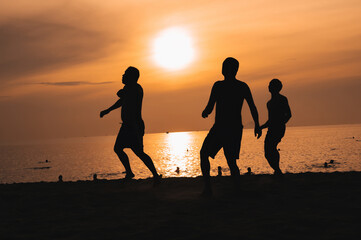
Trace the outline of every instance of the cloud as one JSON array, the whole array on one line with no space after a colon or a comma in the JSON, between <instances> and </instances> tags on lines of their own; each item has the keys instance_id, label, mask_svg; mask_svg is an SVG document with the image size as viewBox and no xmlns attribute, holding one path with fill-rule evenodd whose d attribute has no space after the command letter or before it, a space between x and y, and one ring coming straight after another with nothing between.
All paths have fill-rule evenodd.
<instances>
[{"instance_id":1,"label":"cloud","mask_svg":"<svg viewBox=\"0 0 361 240\"><path fill-rule=\"evenodd\" d=\"M106 48L108 41L102 34L88 30L81 29L70 25L38 21L30 20L16 20L0 25L0 78L4 81L20 77L25 75L38 73L45 70L51 70L83 62L89 61L104 56L104 49Z\"/></svg>"},{"instance_id":2,"label":"cloud","mask_svg":"<svg viewBox=\"0 0 361 240\"><path fill-rule=\"evenodd\" d=\"M10 98L10 96L2 95L0 95L0 101L3 100Z\"/></svg>"},{"instance_id":3,"label":"cloud","mask_svg":"<svg viewBox=\"0 0 361 240\"><path fill-rule=\"evenodd\" d=\"M42 85L59 86L72 86L89 85L101 85L113 83L112 81L102 82L96 82L78 81L71 81L67 82L45 82L37 83Z\"/></svg>"}]
</instances>

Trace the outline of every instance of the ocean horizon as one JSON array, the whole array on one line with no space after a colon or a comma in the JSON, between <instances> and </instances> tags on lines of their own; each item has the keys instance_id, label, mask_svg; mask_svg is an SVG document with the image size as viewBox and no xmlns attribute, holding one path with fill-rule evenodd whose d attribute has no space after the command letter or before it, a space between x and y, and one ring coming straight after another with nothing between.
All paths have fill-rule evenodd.
<instances>
[{"instance_id":1,"label":"ocean horizon","mask_svg":"<svg viewBox=\"0 0 361 240\"><path fill-rule=\"evenodd\" d=\"M1 163L0 176L0 183L38 182L43 181L57 181L59 174L63 176L63 181L91 180L95 173L101 179L120 179L124 177L124 168L114 152L113 147L116 135L112 136L82 137L32 141L34 142L5 144L0 145L0 159ZM280 167L286 173L323 172L334 172L361 171L361 124L347 124L349 125L306 126L288 127L285 135L278 147L281 154ZM144 150L152 158L157 169L165 177L196 177L201 175L199 157L199 152L208 131L192 131L188 132L150 133L144 136ZM264 156L263 147L266 130L258 141L253 134L253 129L244 129L243 134L240 157L237 163L242 175L246 172L249 166L254 174L272 174L273 170L269 166ZM151 177L151 173L130 149L126 149L136 179ZM213 160L211 158L211 175L216 177L219 165L222 169L222 174L226 176L230 174L222 149ZM324 163L328 163L327 168Z\"/></svg>"}]
</instances>

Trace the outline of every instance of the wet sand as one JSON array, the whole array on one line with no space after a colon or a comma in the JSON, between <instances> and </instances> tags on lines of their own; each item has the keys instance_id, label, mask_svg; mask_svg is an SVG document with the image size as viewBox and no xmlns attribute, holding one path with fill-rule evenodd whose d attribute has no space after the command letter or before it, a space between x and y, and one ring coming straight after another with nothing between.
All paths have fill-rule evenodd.
<instances>
[{"instance_id":1,"label":"wet sand","mask_svg":"<svg viewBox=\"0 0 361 240\"><path fill-rule=\"evenodd\" d=\"M326 173L287 174L282 182L269 175L260 175L242 176L242 191L235 193L229 177L213 178L214 197L208 199L199 197L202 186L202 178L171 178L163 179L162 184L153 189L151 179L126 181L118 180L83 181L56 183L25 183L0 185L0 239L206 239L358 239L361 233L361 172Z\"/></svg>"}]
</instances>

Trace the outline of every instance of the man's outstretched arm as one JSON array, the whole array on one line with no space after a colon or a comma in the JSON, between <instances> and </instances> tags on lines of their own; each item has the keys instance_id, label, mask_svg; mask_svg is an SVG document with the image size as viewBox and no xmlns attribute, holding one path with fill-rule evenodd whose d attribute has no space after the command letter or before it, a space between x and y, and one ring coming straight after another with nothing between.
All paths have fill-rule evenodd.
<instances>
[{"instance_id":1,"label":"man's outstretched arm","mask_svg":"<svg viewBox=\"0 0 361 240\"><path fill-rule=\"evenodd\" d=\"M246 100L249 106L251 114L255 124L254 133L258 140L261 137L262 133L262 131L259 125L259 118L257 109L254 103L252 95L250 90L248 87L248 93L246 96Z\"/></svg>"},{"instance_id":2,"label":"man's outstretched arm","mask_svg":"<svg viewBox=\"0 0 361 240\"><path fill-rule=\"evenodd\" d=\"M210 113L211 115L211 111L212 112L216 101L215 94L215 85L213 85L211 92L211 94L207 105L204 110L203 109L202 116L203 118L207 118Z\"/></svg>"},{"instance_id":3,"label":"man's outstretched arm","mask_svg":"<svg viewBox=\"0 0 361 240\"><path fill-rule=\"evenodd\" d=\"M119 100L115 102L112 106L107 109L100 112L100 116L101 118L105 115L118 108L122 106L122 99L119 99Z\"/></svg>"}]
</instances>

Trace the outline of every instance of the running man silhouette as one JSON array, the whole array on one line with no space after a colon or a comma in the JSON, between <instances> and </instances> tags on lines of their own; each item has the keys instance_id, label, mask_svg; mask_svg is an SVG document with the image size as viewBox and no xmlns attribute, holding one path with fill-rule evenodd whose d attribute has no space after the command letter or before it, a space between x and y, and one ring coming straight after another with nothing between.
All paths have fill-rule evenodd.
<instances>
[{"instance_id":1,"label":"running man silhouette","mask_svg":"<svg viewBox=\"0 0 361 240\"><path fill-rule=\"evenodd\" d=\"M207 105L202 113L202 117L205 118L213 111L214 106L216 106L215 122L204 141L200 153L201 168L203 177L205 182L204 189L202 195L207 196L213 195L210 180L210 166L209 157L214 158L218 151L222 148L231 172L231 176L237 188L239 185L240 172L236 162L239 157L242 134L243 129L241 113L244 99L247 101L255 124L254 132L258 139L261 136L262 132L259 126L258 114L257 109L254 103L251 92L247 84L236 79L236 75L239 67L239 62L233 58L228 58L224 60L222 68L223 80L215 82L212 88L210 97Z\"/></svg>"},{"instance_id":2,"label":"running man silhouette","mask_svg":"<svg viewBox=\"0 0 361 240\"><path fill-rule=\"evenodd\" d=\"M152 160L143 150L143 139L145 127L144 122L141 115L143 95L143 89L137 82L139 78L140 74L138 69L134 67L128 67L122 77L122 83L125 85L123 89L119 90L117 94L120 99L107 109L100 112L100 118L112 111L120 107L122 107L121 111L122 125L119 131L114 147L115 152L124 166L126 171L125 179L131 179L135 176L131 169L128 157L124 151L124 148L131 148L134 153L139 157L153 174L154 182L155 184L159 183L161 177L156 170Z\"/></svg>"},{"instance_id":3,"label":"running man silhouette","mask_svg":"<svg viewBox=\"0 0 361 240\"><path fill-rule=\"evenodd\" d=\"M283 137L285 133L286 128L286 124L291 117L291 111L286 97L280 94L282 87L281 81L277 79L274 79L270 81L268 88L271 95L271 99L267 102L268 114L268 121L260 127L261 129L268 128L268 131L265 140L264 145L265 157L272 168L273 168L275 176L282 176L283 174L279 166L280 155L277 149L277 146Z\"/></svg>"}]
</instances>

